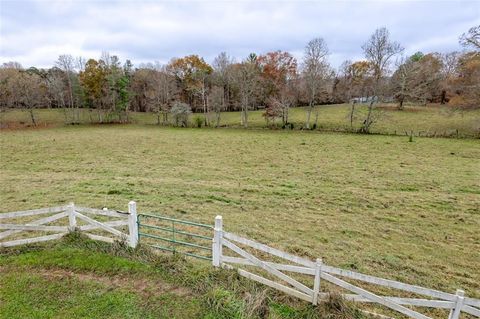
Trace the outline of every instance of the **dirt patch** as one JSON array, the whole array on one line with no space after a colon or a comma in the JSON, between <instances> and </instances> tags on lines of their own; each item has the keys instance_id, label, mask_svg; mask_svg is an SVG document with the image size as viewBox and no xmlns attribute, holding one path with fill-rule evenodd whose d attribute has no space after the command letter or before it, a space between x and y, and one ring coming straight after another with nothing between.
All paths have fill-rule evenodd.
<instances>
[{"instance_id":1,"label":"dirt patch","mask_svg":"<svg viewBox=\"0 0 480 319\"><path fill-rule=\"evenodd\" d=\"M52 279L56 280L68 278L78 280L82 282L96 282L114 289L124 289L141 294L145 296L160 295L160 294L171 293L180 296L186 296L191 295L191 291L183 287L177 287L173 285L157 279L128 277L123 275L112 275L114 276L101 275L93 273L80 273L62 269L35 269L35 273L47 279Z\"/></svg>"}]
</instances>

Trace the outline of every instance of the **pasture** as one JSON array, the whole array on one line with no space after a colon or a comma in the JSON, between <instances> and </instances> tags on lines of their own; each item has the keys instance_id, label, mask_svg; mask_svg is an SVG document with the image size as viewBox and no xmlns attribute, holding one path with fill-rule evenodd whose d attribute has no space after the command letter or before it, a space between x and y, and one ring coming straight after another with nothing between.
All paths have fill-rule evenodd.
<instances>
[{"instance_id":1,"label":"pasture","mask_svg":"<svg viewBox=\"0 0 480 319\"><path fill-rule=\"evenodd\" d=\"M225 129L192 129L167 128L145 125L52 127L48 129L2 131L0 135L0 154L1 212L49 206L71 202L91 207L104 207L125 210L125 203L132 199L138 201L138 212L149 212L208 223L219 213L223 216L225 229L308 258L323 257L325 263L382 277L452 292L462 287L470 297L480 297L480 253L480 149L478 140L415 138L411 143L405 136L356 135L331 133Z\"/></svg>"},{"instance_id":2,"label":"pasture","mask_svg":"<svg viewBox=\"0 0 480 319\"><path fill-rule=\"evenodd\" d=\"M433 104L426 107L420 106L406 106L403 111L398 111L395 105L391 104L380 107L380 119L372 128L371 133L395 135L404 135L412 132L416 135L427 136L480 137L480 110L473 110L460 112L437 104ZM366 113L366 106L357 105L352 127L350 123L350 105L346 104L326 105L317 106L318 114L318 130L344 132L358 129L361 125ZM0 113L0 127L9 127L13 128L31 126L31 120L28 112L20 110L9 110ZM39 126L62 126L65 122L65 109L37 109L34 113ZM154 125L158 122L156 115L151 113L135 112L129 112L129 118L134 124L143 125ZM241 114L237 112L221 112L220 126L234 128L241 127ZM306 115L306 111L304 107L290 108L289 115L289 122L293 123L295 129L303 128ZM263 115L263 110L250 111L248 115L250 128L266 128L267 124ZM98 121L98 114L96 110L80 109L80 123L89 123ZM203 114L195 113L190 115L190 125L194 127L196 118L203 118ZM281 122L278 118L273 127L281 128ZM314 123L315 115L315 110L312 114L312 124ZM215 114L210 115L214 123Z\"/></svg>"}]
</instances>

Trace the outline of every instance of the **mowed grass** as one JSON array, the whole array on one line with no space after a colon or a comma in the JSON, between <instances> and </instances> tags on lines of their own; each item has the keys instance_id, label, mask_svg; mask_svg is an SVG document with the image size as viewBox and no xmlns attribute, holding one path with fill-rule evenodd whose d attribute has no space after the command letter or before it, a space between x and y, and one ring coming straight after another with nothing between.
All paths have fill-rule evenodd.
<instances>
[{"instance_id":1,"label":"mowed grass","mask_svg":"<svg viewBox=\"0 0 480 319\"><path fill-rule=\"evenodd\" d=\"M450 108L436 104L425 107L421 106L406 106L403 111L397 110L395 105L391 104L380 107L381 115L377 123L371 129L372 133L399 135L412 134L426 136L480 137L480 109L471 111L455 112ZM318 130L329 131L351 131L349 112L351 106L346 104L326 105L317 106L319 116L318 125ZM39 126L64 126L66 111L62 109L40 109L34 111ZM31 125L30 115L26 111L16 110L10 110L0 113L0 124L4 127L14 127ZM289 121L294 124L295 130L304 127L306 116L306 111L304 107L290 108ZM241 127L241 116L239 112L222 112L220 125L228 127ZM156 115L151 113L139 113L131 112L129 116L131 121L136 124L154 125L157 121ZM248 116L250 128L263 128L267 126L262 110L250 111ZM354 115L353 130L358 130L361 126L365 117L366 106L356 105L358 112ZM89 123L93 121L98 121L98 115L95 110L80 109L80 122ZM190 116L190 125L195 126L195 117L203 117L203 114L195 113ZM275 122L276 127L281 127L280 119ZM316 114L312 114L312 126Z\"/></svg>"},{"instance_id":2,"label":"mowed grass","mask_svg":"<svg viewBox=\"0 0 480 319\"><path fill-rule=\"evenodd\" d=\"M457 288L465 289L468 296L480 297L480 156L479 140L416 138L411 142L405 137L307 132L210 129L181 129L128 125L82 126L32 130L2 131L0 135L1 152L0 173L1 194L0 211L4 212L63 204L71 201L84 206L126 210L128 200L137 200L139 212L149 212L212 224L217 214L223 215L225 229L293 253L310 258L323 257L325 263L374 275L452 292Z\"/></svg>"}]
</instances>

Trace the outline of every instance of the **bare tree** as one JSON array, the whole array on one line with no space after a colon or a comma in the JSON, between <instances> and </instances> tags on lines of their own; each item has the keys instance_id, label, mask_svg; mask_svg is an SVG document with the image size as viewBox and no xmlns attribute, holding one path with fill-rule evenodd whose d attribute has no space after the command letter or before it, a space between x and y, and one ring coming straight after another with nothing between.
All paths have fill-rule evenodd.
<instances>
[{"instance_id":1,"label":"bare tree","mask_svg":"<svg viewBox=\"0 0 480 319\"><path fill-rule=\"evenodd\" d=\"M68 89L65 84L63 71L56 67L49 69L48 76L48 88L50 92L53 97L55 105L65 109L66 105L66 97L68 94Z\"/></svg>"},{"instance_id":2,"label":"bare tree","mask_svg":"<svg viewBox=\"0 0 480 319\"><path fill-rule=\"evenodd\" d=\"M280 105L281 109L282 123L285 127L289 122L289 113L290 107L294 107L297 102L298 95L296 93L298 90L298 85L299 81L297 76L293 78L288 79L287 83L283 89L279 92L277 101Z\"/></svg>"},{"instance_id":3,"label":"bare tree","mask_svg":"<svg viewBox=\"0 0 480 319\"><path fill-rule=\"evenodd\" d=\"M255 95L259 81L259 71L258 66L255 59L253 55L250 55L243 63L235 65L234 72L234 78L239 91L241 111L241 123L245 128L248 127L248 111L251 105L255 100Z\"/></svg>"},{"instance_id":4,"label":"bare tree","mask_svg":"<svg viewBox=\"0 0 480 319\"><path fill-rule=\"evenodd\" d=\"M198 86L196 86L194 90L197 95L201 98L203 108L204 118L204 126L210 126L209 116L210 112L208 101L208 97L209 83L211 72L210 70L199 70L194 74L194 78L198 80Z\"/></svg>"},{"instance_id":5,"label":"bare tree","mask_svg":"<svg viewBox=\"0 0 480 319\"><path fill-rule=\"evenodd\" d=\"M397 100L399 104L398 107L399 110L403 110L403 105L407 96L411 96L413 92L410 91L412 87L411 83L416 71L416 69L413 61L402 56L398 63L398 67L397 71L393 74L392 79L393 88L394 92L394 96Z\"/></svg>"},{"instance_id":6,"label":"bare tree","mask_svg":"<svg viewBox=\"0 0 480 319\"><path fill-rule=\"evenodd\" d=\"M478 25L471 28L470 28L468 32L462 34L459 40L460 44L465 47L470 47L478 52L480 52L480 25Z\"/></svg>"},{"instance_id":7,"label":"bare tree","mask_svg":"<svg viewBox=\"0 0 480 319\"><path fill-rule=\"evenodd\" d=\"M78 71L81 72L85 70L85 66L87 61L88 60L81 56L78 56L75 61L75 66Z\"/></svg>"},{"instance_id":8,"label":"bare tree","mask_svg":"<svg viewBox=\"0 0 480 319\"><path fill-rule=\"evenodd\" d=\"M310 127L310 120L312 111L321 87L323 84L326 77L327 71L329 68L327 61L327 57L329 53L326 42L321 38L315 38L309 42L305 48L302 67L306 93L309 104L307 110L307 116L305 126L308 130Z\"/></svg>"},{"instance_id":9,"label":"bare tree","mask_svg":"<svg viewBox=\"0 0 480 319\"><path fill-rule=\"evenodd\" d=\"M79 115L74 109L74 103L73 92L72 77L74 72L75 66L75 59L70 55L60 55L57 60L55 64L60 69L64 72L67 83L68 89L68 105L72 112L71 117L72 115L71 123L77 123L79 119L78 120Z\"/></svg>"},{"instance_id":10,"label":"bare tree","mask_svg":"<svg viewBox=\"0 0 480 319\"><path fill-rule=\"evenodd\" d=\"M232 66L234 63L234 59L229 56L226 52L221 52L214 60L212 65L214 69L213 80L215 83L223 88L224 100L225 108L230 104L230 93L232 78Z\"/></svg>"},{"instance_id":11,"label":"bare tree","mask_svg":"<svg viewBox=\"0 0 480 319\"><path fill-rule=\"evenodd\" d=\"M267 121L267 125L271 120L273 125L275 123L275 118L281 118L284 129L289 123L289 110L291 106L295 103L295 97L294 92L288 87L279 92L278 96L272 96L267 99L267 107L263 115Z\"/></svg>"},{"instance_id":12,"label":"bare tree","mask_svg":"<svg viewBox=\"0 0 480 319\"><path fill-rule=\"evenodd\" d=\"M393 75L391 80L394 97L399 103L399 109L403 110L403 103L407 101L414 102L419 102L425 105L428 101L432 101L441 95L440 82L442 77L441 72L442 63L439 57L433 54L423 55L415 59L415 55L409 58L401 58L398 68Z\"/></svg>"},{"instance_id":13,"label":"bare tree","mask_svg":"<svg viewBox=\"0 0 480 319\"><path fill-rule=\"evenodd\" d=\"M18 89L21 94L21 99L20 104L29 112L33 126L37 125L36 119L34 113L34 109L45 105L45 98L46 88L43 84L41 78L37 74L26 71L22 71L20 74L19 83Z\"/></svg>"},{"instance_id":14,"label":"bare tree","mask_svg":"<svg viewBox=\"0 0 480 319\"><path fill-rule=\"evenodd\" d=\"M450 77L455 75L457 71L457 65L459 60L460 54L458 51L452 51L454 52L449 52L444 54L441 56L442 60L442 74L446 77Z\"/></svg>"},{"instance_id":15,"label":"bare tree","mask_svg":"<svg viewBox=\"0 0 480 319\"><path fill-rule=\"evenodd\" d=\"M373 93L374 95L370 101L367 114L360 131L364 133L368 133L372 125L378 117L376 116L372 116L372 112L376 103L381 95L380 88L382 78L387 74L390 61L392 57L404 51L402 46L398 43L390 40L390 35L388 30L384 27L378 29L374 32L366 43L362 46L365 56L370 63L373 70L374 83L373 88Z\"/></svg>"},{"instance_id":16,"label":"bare tree","mask_svg":"<svg viewBox=\"0 0 480 319\"><path fill-rule=\"evenodd\" d=\"M149 88L148 93L149 98L154 100L154 108L157 114L157 124L160 124L160 114L164 115L162 121L164 125L168 123L168 114L170 113L170 109L171 103L174 99L176 94L178 93L178 89L176 85L174 76L169 73L167 66L162 65L157 62L155 68L154 72L151 79L152 86Z\"/></svg>"},{"instance_id":17,"label":"bare tree","mask_svg":"<svg viewBox=\"0 0 480 319\"><path fill-rule=\"evenodd\" d=\"M9 108L20 107L21 93L19 90L19 84L21 72L24 70L20 63L16 62L3 63L3 64L0 68L0 103L2 108Z\"/></svg>"},{"instance_id":18,"label":"bare tree","mask_svg":"<svg viewBox=\"0 0 480 319\"><path fill-rule=\"evenodd\" d=\"M209 102L212 108L212 109L215 113L215 126L219 128L221 111L225 110L226 105L225 100L224 87L215 86L210 90L209 97Z\"/></svg>"},{"instance_id":19,"label":"bare tree","mask_svg":"<svg viewBox=\"0 0 480 319\"><path fill-rule=\"evenodd\" d=\"M442 64L442 68L441 72L442 76L441 87L442 87L440 103L444 104L448 101L449 97L448 96L452 94L452 83L458 75L458 65L460 57L460 52L456 51L451 52L447 53L441 55Z\"/></svg>"}]
</instances>

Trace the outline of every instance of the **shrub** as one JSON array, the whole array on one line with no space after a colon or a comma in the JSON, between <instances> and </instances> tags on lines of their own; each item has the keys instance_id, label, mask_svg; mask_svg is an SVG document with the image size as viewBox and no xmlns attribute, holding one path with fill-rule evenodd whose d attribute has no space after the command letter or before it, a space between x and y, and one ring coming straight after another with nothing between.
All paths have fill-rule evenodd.
<instances>
[{"instance_id":1,"label":"shrub","mask_svg":"<svg viewBox=\"0 0 480 319\"><path fill-rule=\"evenodd\" d=\"M197 116L194 118L194 122L196 126L196 127L201 128L204 120L201 116Z\"/></svg>"},{"instance_id":2,"label":"shrub","mask_svg":"<svg viewBox=\"0 0 480 319\"><path fill-rule=\"evenodd\" d=\"M173 105L170 111L174 120L175 126L179 126L186 127L188 126L188 119L189 115L191 112L191 107L187 104L182 102L176 101Z\"/></svg>"}]
</instances>

